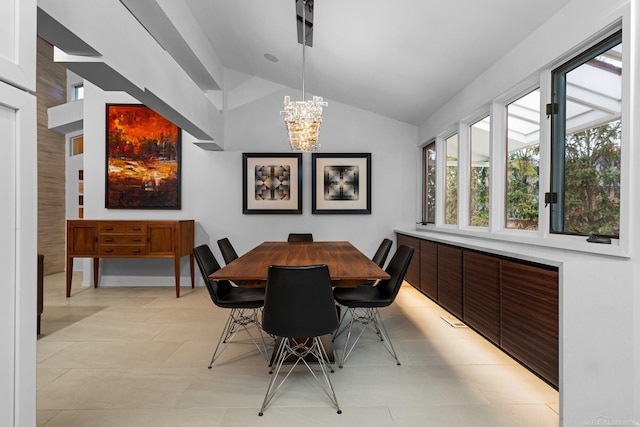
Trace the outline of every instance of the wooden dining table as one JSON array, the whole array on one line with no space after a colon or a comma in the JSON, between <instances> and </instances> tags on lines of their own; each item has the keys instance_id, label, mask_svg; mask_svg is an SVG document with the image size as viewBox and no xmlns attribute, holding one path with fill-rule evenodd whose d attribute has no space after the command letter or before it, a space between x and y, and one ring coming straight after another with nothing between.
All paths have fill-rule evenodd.
<instances>
[{"instance_id":1,"label":"wooden dining table","mask_svg":"<svg viewBox=\"0 0 640 427\"><path fill-rule=\"evenodd\" d=\"M316 242L264 242L209 276L213 280L230 280L235 282L250 281L262 281L266 283L269 265L300 266L322 264L327 264L333 286L340 287L352 287L369 280L386 279L390 277L386 272L349 242L345 241L320 241Z\"/></svg>"},{"instance_id":2,"label":"wooden dining table","mask_svg":"<svg viewBox=\"0 0 640 427\"><path fill-rule=\"evenodd\" d=\"M333 287L354 287L370 280L389 279L390 275L350 243L346 241L322 241L320 242L264 242L220 269L209 276L211 280L230 280L241 286L245 283L249 283L253 286L266 286L269 265L300 266L322 264L327 264ZM327 354L329 363L333 363L335 359L332 340L330 335L326 335L321 338ZM270 362L274 362L275 353Z\"/></svg>"}]
</instances>

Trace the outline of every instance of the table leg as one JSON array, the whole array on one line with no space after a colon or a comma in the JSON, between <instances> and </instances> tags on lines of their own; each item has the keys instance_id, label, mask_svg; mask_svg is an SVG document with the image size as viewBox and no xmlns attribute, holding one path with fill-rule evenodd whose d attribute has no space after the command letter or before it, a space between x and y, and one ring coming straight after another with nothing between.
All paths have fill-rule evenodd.
<instances>
[{"instance_id":1,"label":"table leg","mask_svg":"<svg viewBox=\"0 0 640 427\"><path fill-rule=\"evenodd\" d=\"M98 288L99 272L99 258L93 258L93 274L94 288Z\"/></svg>"},{"instance_id":2,"label":"table leg","mask_svg":"<svg viewBox=\"0 0 640 427\"><path fill-rule=\"evenodd\" d=\"M71 257L67 257L66 274L66 298L70 297L72 284L73 268L73 258Z\"/></svg>"},{"instance_id":3,"label":"table leg","mask_svg":"<svg viewBox=\"0 0 640 427\"><path fill-rule=\"evenodd\" d=\"M194 274L195 270L194 269L194 258L193 253L191 253L189 254L190 262L190 268L191 280L192 290L194 287Z\"/></svg>"},{"instance_id":4,"label":"table leg","mask_svg":"<svg viewBox=\"0 0 640 427\"><path fill-rule=\"evenodd\" d=\"M180 256L176 255L174 258L175 281L176 289L176 298L179 298L180 294Z\"/></svg>"}]
</instances>

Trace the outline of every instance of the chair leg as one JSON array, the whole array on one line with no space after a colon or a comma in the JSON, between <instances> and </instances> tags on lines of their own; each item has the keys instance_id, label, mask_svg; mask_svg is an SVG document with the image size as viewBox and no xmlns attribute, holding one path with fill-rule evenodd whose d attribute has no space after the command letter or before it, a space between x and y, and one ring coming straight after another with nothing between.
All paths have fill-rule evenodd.
<instances>
[{"instance_id":1,"label":"chair leg","mask_svg":"<svg viewBox=\"0 0 640 427\"><path fill-rule=\"evenodd\" d=\"M332 334L332 341L336 341L334 340L341 335L346 329L347 331L348 325L344 325L346 316L349 311L348 307L343 307L336 304L337 307L341 307L340 313L341 312L339 319L338 326L334 332Z\"/></svg>"},{"instance_id":2,"label":"chair leg","mask_svg":"<svg viewBox=\"0 0 640 427\"><path fill-rule=\"evenodd\" d=\"M380 338L386 348L396 361L397 365L401 364L398 358L395 350L387 332L381 317L377 308L349 308L351 318L349 323L347 337L345 341L343 352L339 367L342 368L346 360L364 332L366 328L371 328ZM349 344L352 335L352 331L354 323L360 323L362 327L359 333L349 348Z\"/></svg>"},{"instance_id":3,"label":"chair leg","mask_svg":"<svg viewBox=\"0 0 640 427\"><path fill-rule=\"evenodd\" d=\"M276 354L277 358L271 379L260 411L259 416L263 415L265 410L296 366L301 362L306 366L336 409L338 414L342 414L329 374L330 366L325 358L327 354L320 337L306 338L301 341L290 338L282 338ZM313 357L320 367L322 375L316 374L305 358L309 356ZM291 366L282 379L278 379L282 370L283 365L291 356L295 359ZM311 339L311 345L308 344Z\"/></svg>"},{"instance_id":4,"label":"chair leg","mask_svg":"<svg viewBox=\"0 0 640 427\"><path fill-rule=\"evenodd\" d=\"M236 308L231 310L228 318L210 362L208 368L211 369L215 361L221 354L228 343L231 342L239 330L242 329L246 332L262 356L268 361L269 358L264 337L258 315L259 309L252 309ZM257 339L246 326L251 324L255 324L258 330L262 344L262 349Z\"/></svg>"}]
</instances>

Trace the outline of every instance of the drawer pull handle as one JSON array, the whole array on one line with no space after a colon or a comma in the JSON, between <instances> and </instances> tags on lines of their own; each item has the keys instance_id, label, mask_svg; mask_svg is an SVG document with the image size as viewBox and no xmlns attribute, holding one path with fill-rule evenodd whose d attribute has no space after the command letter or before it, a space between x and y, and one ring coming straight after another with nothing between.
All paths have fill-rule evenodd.
<instances>
[{"instance_id":1,"label":"drawer pull handle","mask_svg":"<svg viewBox=\"0 0 640 427\"><path fill-rule=\"evenodd\" d=\"M109 253L113 252L113 249L105 249L104 251L105 253Z\"/></svg>"},{"instance_id":2,"label":"drawer pull handle","mask_svg":"<svg viewBox=\"0 0 640 427\"><path fill-rule=\"evenodd\" d=\"M139 227L132 227L132 230L135 231L139 231L142 229Z\"/></svg>"},{"instance_id":3,"label":"drawer pull handle","mask_svg":"<svg viewBox=\"0 0 640 427\"><path fill-rule=\"evenodd\" d=\"M104 229L108 231L112 231L113 229L113 227L105 227Z\"/></svg>"},{"instance_id":4,"label":"drawer pull handle","mask_svg":"<svg viewBox=\"0 0 640 427\"><path fill-rule=\"evenodd\" d=\"M136 239L132 239L133 242L140 242L143 240L139 238Z\"/></svg>"},{"instance_id":5,"label":"drawer pull handle","mask_svg":"<svg viewBox=\"0 0 640 427\"><path fill-rule=\"evenodd\" d=\"M113 240L113 238L105 238L104 241L107 242L112 242Z\"/></svg>"},{"instance_id":6,"label":"drawer pull handle","mask_svg":"<svg viewBox=\"0 0 640 427\"><path fill-rule=\"evenodd\" d=\"M142 252L138 249L134 249L136 250L132 250L132 253L138 253Z\"/></svg>"}]
</instances>

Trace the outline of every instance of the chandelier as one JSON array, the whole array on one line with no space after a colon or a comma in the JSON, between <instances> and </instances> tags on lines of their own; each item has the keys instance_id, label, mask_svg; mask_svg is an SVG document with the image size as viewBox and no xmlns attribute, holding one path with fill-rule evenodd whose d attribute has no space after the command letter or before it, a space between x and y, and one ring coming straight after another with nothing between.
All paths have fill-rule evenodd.
<instances>
[{"instance_id":1,"label":"chandelier","mask_svg":"<svg viewBox=\"0 0 640 427\"><path fill-rule=\"evenodd\" d=\"M295 151L313 151L319 147L319 133L322 120L323 107L328 106L327 102L324 102L322 97L313 96L311 100L305 101L305 84L304 80L305 66L305 49L307 42L307 25L306 14L307 4L311 9L313 6L313 0L303 0L302 28L303 30L302 45L302 101L292 101L290 96L285 96L284 101L284 110L279 114L284 115L284 119L287 129L292 150Z\"/></svg>"}]
</instances>

